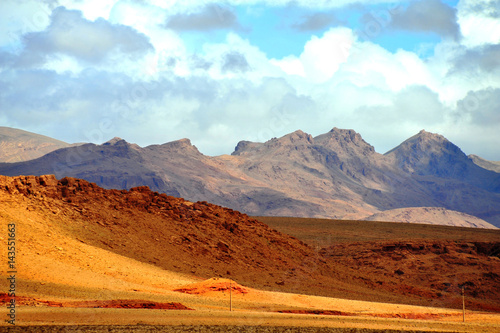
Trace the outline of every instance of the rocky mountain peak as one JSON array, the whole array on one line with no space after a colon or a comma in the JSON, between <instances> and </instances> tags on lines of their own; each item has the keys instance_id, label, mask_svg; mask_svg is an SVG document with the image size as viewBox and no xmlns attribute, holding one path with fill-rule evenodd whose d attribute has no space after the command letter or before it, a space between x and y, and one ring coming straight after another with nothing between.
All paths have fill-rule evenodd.
<instances>
[{"instance_id":1,"label":"rocky mountain peak","mask_svg":"<svg viewBox=\"0 0 500 333\"><path fill-rule=\"evenodd\" d=\"M312 136L306 133L301 130L297 130L278 138L273 138L269 140L264 143L258 143L247 141L240 141L236 147L232 155L243 155L248 154L252 152L263 151L272 151L278 149L287 149L291 147L294 149L296 149L301 146L306 146L314 144L314 140Z\"/></svg>"},{"instance_id":2,"label":"rocky mountain peak","mask_svg":"<svg viewBox=\"0 0 500 333\"><path fill-rule=\"evenodd\" d=\"M288 143L295 144L299 143L312 144L314 143L314 139L311 135L306 133L301 130L297 130L280 138L277 140L283 143Z\"/></svg>"},{"instance_id":3,"label":"rocky mountain peak","mask_svg":"<svg viewBox=\"0 0 500 333\"><path fill-rule=\"evenodd\" d=\"M284 215L355 218L380 210L392 209L396 207L440 206L469 213L500 226L500 214L490 209L500 204L500 174L479 167L456 146L438 134L421 131L384 156L379 154L354 131L335 128L328 132L314 138L300 130L264 143L241 141L232 155L242 155L235 159L226 156L206 157L187 139L142 148L117 138L103 145L89 144L57 150L36 160L19 163L0 163L0 174L12 176L54 174L59 178L67 176L81 178L107 188L125 189L145 185L155 190L196 201L205 200L245 211L254 215Z\"/></svg>"},{"instance_id":4,"label":"rocky mountain peak","mask_svg":"<svg viewBox=\"0 0 500 333\"><path fill-rule=\"evenodd\" d=\"M395 148L386 153L385 155L394 157L399 167L407 172L424 175L428 175L432 174L442 176L462 177L464 173L472 164L458 146L455 145L441 135L421 130L419 133L411 137Z\"/></svg>"},{"instance_id":5,"label":"rocky mountain peak","mask_svg":"<svg viewBox=\"0 0 500 333\"><path fill-rule=\"evenodd\" d=\"M185 138L166 143L159 146L155 145L149 146L149 148L158 147L162 147L160 148L165 149L172 152L182 153L186 153L188 152L196 154L202 155L199 151L196 146L194 146L188 138Z\"/></svg>"},{"instance_id":6,"label":"rocky mountain peak","mask_svg":"<svg viewBox=\"0 0 500 333\"><path fill-rule=\"evenodd\" d=\"M282 151L293 150L300 150L305 147L310 146L314 144L314 140L312 136L300 130L291 133L283 136L279 138L274 138L264 143L263 146L266 150L271 151L284 150Z\"/></svg>"},{"instance_id":7,"label":"rocky mountain peak","mask_svg":"<svg viewBox=\"0 0 500 333\"><path fill-rule=\"evenodd\" d=\"M428 143L439 143L443 144L449 142L445 137L439 134L425 131L426 130L421 130L418 134L409 139L406 141L412 141L412 138L414 139L413 141L423 142Z\"/></svg>"},{"instance_id":8,"label":"rocky mountain peak","mask_svg":"<svg viewBox=\"0 0 500 333\"><path fill-rule=\"evenodd\" d=\"M340 129L335 127L327 133L318 136L314 138L316 144L318 144L328 148L340 154L359 155L359 154L366 155L370 155L375 152L374 147L369 144L362 138L360 134L351 129Z\"/></svg>"},{"instance_id":9,"label":"rocky mountain peak","mask_svg":"<svg viewBox=\"0 0 500 333\"><path fill-rule=\"evenodd\" d=\"M236 145L234 152L230 155L234 155L237 156L246 154L256 149L257 147L262 145L262 143L258 143L244 140L239 142L238 141L237 147Z\"/></svg>"},{"instance_id":10,"label":"rocky mountain peak","mask_svg":"<svg viewBox=\"0 0 500 333\"><path fill-rule=\"evenodd\" d=\"M114 138L106 142L99 146L99 147L103 148L107 151L108 151L115 156L128 156L129 153L140 151L142 148L136 144L132 144L123 139L122 139L118 137L114 137Z\"/></svg>"},{"instance_id":11,"label":"rocky mountain peak","mask_svg":"<svg viewBox=\"0 0 500 333\"><path fill-rule=\"evenodd\" d=\"M127 143L124 139L117 137L115 137L110 140L102 144L105 146L113 146L119 144L125 144Z\"/></svg>"}]
</instances>

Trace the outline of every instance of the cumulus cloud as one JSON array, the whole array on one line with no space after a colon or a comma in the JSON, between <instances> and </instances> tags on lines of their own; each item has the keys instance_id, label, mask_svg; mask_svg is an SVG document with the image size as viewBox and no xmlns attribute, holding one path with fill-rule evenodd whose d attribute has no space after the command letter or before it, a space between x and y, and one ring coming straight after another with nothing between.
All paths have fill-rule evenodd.
<instances>
[{"instance_id":1,"label":"cumulus cloud","mask_svg":"<svg viewBox=\"0 0 500 333\"><path fill-rule=\"evenodd\" d=\"M238 52L232 52L225 55L224 60L222 67L222 71L223 73L230 72L245 72L251 69L244 55Z\"/></svg>"},{"instance_id":2,"label":"cumulus cloud","mask_svg":"<svg viewBox=\"0 0 500 333\"><path fill-rule=\"evenodd\" d=\"M500 5L498 1L494 0L462 0L457 4L458 14L458 23L460 24L461 32L464 38L462 42L466 47L475 47L487 44L500 44L500 18L499 20Z\"/></svg>"},{"instance_id":3,"label":"cumulus cloud","mask_svg":"<svg viewBox=\"0 0 500 333\"><path fill-rule=\"evenodd\" d=\"M174 15L168 18L165 24L165 27L171 29L181 31L206 31L220 29L238 29L240 26L236 14L229 8L216 4L212 3L205 6L200 10L196 12L187 14L182 13Z\"/></svg>"},{"instance_id":4,"label":"cumulus cloud","mask_svg":"<svg viewBox=\"0 0 500 333\"><path fill-rule=\"evenodd\" d=\"M399 12L394 16L393 14L391 26L396 29L399 29L418 32L431 32L436 33L444 37L450 37L457 40L460 36L460 28L457 22L457 10L451 7L438 0L423 0L411 2L406 9Z\"/></svg>"},{"instance_id":5,"label":"cumulus cloud","mask_svg":"<svg viewBox=\"0 0 500 333\"><path fill-rule=\"evenodd\" d=\"M460 147L467 154L475 154L487 159L498 161L500 160L498 153L498 130L500 126L500 93L500 88L488 88L475 91L469 91L464 98L458 101L457 106L453 113L453 121L447 129L448 138Z\"/></svg>"},{"instance_id":6,"label":"cumulus cloud","mask_svg":"<svg viewBox=\"0 0 500 333\"><path fill-rule=\"evenodd\" d=\"M466 1L468 8L468 12L478 14L495 19L500 19L500 2L494 1L488 0L490 1Z\"/></svg>"},{"instance_id":7,"label":"cumulus cloud","mask_svg":"<svg viewBox=\"0 0 500 333\"><path fill-rule=\"evenodd\" d=\"M20 1L10 0L4 0L0 2L0 46L12 49L18 49L21 45L21 35L31 32L44 30L49 25L51 12L49 6L43 2L31 0Z\"/></svg>"},{"instance_id":8,"label":"cumulus cloud","mask_svg":"<svg viewBox=\"0 0 500 333\"><path fill-rule=\"evenodd\" d=\"M304 49L299 57L290 56L281 60L274 60L272 63L278 66L287 73L293 75L302 75L312 82L319 83L327 81L338 70L341 65L347 61L354 39L352 31L347 28L333 28L326 32L320 37L314 36L305 44Z\"/></svg>"},{"instance_id":9,"label":"cumulus cloud","mask_svg":"<svg viewBox=\"0 0 500 333\"><path fill-rule=\"evenodd\" d=\"M316 31L325 29L334 25L338 25L342 23L341 21L337 19L335 15L331 13L320 12L304 16L301 21L296 23L291 26L294 30L303 32Z\"/></svg>"},{"instance_id":10,"label":"cumulus cloud","mask_svg":"<svg viewBox=\"0 0 500 333\"><path fill-rule=\"evenodd\" d=\"M484 89L477 91L471 91L462 99L458 101L456 114L459 119L466 119L471 121L475 124L480 126L489 127L500 128L500 89L494 89L490 88L488 89Z\"/></svg>"},{"instance_id":11,"label":"cumulus cloud","mask_svg":"<svg viewBox=\"0 0 500 333\"><path fill-rule=\"evenodd\" d=\"M456 71L466 70L469 71L481 71L485 72L500 71L500 44L495 45L487 45L471 49L466 50L464 53L457 57L454 69Z\"/></svg>"},{"instance_id":12,"label":"cumulus cloud","mask_svg":"<svg viewBox=\"0 0 500 333\"><path fill-rule=\"evenodd\" d=\"M365 117L368 121L368 123L381 125L388 128L393 127L409 125L418 128L431 128L433 125L443 123L446 109L441 103L437 94L426 87L422 86L410 86L395 94L388 95L390 104L381 106L360 107L355 112L358 116Z\"/></svg>"},{"instance_id":13,"label":"cumulus cloud","mask_svg":"<svg viewBox=\"0 0 500 333\"><path fill-rule=\"evenodd\" d=\"M77 78L65 72L61 74L45 70L24 70L0 78L0 87L5 88L0 93L0 105L10 105L9 125L41 132L72 142L81 141L103 142L114 136L119 136L142 145L161 143L188 137L204 152L210 154L230 153L239 140L246 139L263 141L295 130L297 119L306 120L310 114L303 114L304 110L313 111L314 103L306 96L299 95L293 87L283 79L267 78L256 84L240 78L217 80L204 76L195 76L184 78L173 76L150 82L141 82L127 76L91 70L82 72ZM30 95L22 99L17 98L12 92L30 91Z\"/></svg>"},{"instance_id":14,"label":"cumulus cloud","mask_svg":"<svg viewBox=\"0 0 500 333\"><path fill-rule=\"evenodd\" d=\"M44 31L28 33L23 37L25 45L24 50L20 57L18 65L23 66L41 65L48 56L60 54L69 56L92 63L97 63L104 60L111 52L117 52L131 57L135 57L153 49L146 36L128 26L114 25L103 19L99 18L95 21L89 21L82 17L82 12L74 10L68 10L63 7L58 7L52 12L50 25Z\"/></svg>"}]
</instances>

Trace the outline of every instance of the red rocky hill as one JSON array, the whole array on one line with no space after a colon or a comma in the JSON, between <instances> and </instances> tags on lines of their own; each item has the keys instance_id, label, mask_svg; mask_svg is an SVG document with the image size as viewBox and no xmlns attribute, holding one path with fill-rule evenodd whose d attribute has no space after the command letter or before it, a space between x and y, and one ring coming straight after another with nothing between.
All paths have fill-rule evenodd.
<instances>
[{"instance_id":1,"label":"red rocky hill","mask_svg":"<svg viewBox=\"0 0 500 333\"><path fill-rule=\"evenodd\" d=\"M489 244L458 242L448 244L446 240L429 243L412 240L411 245L377 244L362 242L330 247L318 252L298 239L279 232L253 218L233 210L205 202L192 202L151 191L146 186L128 190L107 190L83 180L72 178L57 179L53 176L30 176L10 177L0 176L0 206L8 208L9 216L0 211L0 221L4 224L17 220L20 239L31 252L37 254L37 262L43 262L46 251L35 248L46 245L54 251L62 251L51 244L36 244L36 235L25 229L23 222L35 213L50 225L50 238L38 238L52 240L63 236L75 239L74 243L93 246L171 271L185 273L206 279L214 277L227 277L244 286L316 295L389 302L421 304L435 304L443 294L447 297L438 305L457 307L457 285L467 283L473 292L471 306L477 309L500 310L500 263L497 242ZM436 248L448 252L438 253Z\"/></svg>"}]
</instances>

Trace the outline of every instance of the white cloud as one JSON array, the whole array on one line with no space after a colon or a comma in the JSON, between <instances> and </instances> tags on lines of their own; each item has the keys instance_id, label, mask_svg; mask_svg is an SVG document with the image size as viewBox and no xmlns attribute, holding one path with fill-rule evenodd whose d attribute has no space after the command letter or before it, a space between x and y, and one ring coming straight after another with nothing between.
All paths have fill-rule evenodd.
<instances>
[{"instance_id":1,"label":"white cloud","mask_svg":"<svg viewBox=\"0 0 500 333\"><path fill-rule=\"evenodd\" d=\"M105 60L107 56L115 52L132 57L143 54L152 48L146 36L127 26L119 25L113 25L101 18L91 22L81 17L81 12L74 10L68 10L63 7L58 7L52 12L50 24L45 31L28 33L23 38L26 46L20 57L18 66L34 66L43 64L48 56L61 54L73 57L91 63L98 63Z\"/></svg>"},{"instance_id":2,"label":"white cloud","mask_svg":"<svg viewBox=\"0 0 500 333\"><path fill-rule=\"evenodd\" d=\"M202 53L198 54L210 65L208 69L203 68L199 69L191 68L189 74L198 75L202 72L214 79L241 78L255 83L266 77L271 77L282 76L283 72L276 66L272 64L266 56L258 47L254 46L247 40L242 38L233 32L227 34L224 43L207 43L202 46ZM184 60L186 62L190 60L189 55L185 55Z\"/></svg>"},{"instance_id":3,"label":"white cloud","mask_svg":"<svg viewBox=\"0 0 500 333\"><path fill-rule=\"evenodd\" d=\"M100 18L108 19L113 6L118 3L125 2L122 0L86 0L82 1L76 0L58 0L57 2L59 6L63 6L67 8L74 9L81 11L86 19L93 21Z\"/></svg>"},{"instance_id":4,"label":"white cloud","mask_svg":"<svg viewBox=\"0 0 500 333\"><path fill-rule=\"evenodd\" d=\"M309 81L315 83L321 83L326 81L332 77L337 71L341 65L347 61L354 39L352 31L347 28L333 28L326 32L320 37L314 36L305 44L304 49L299 57L290 56L280 60L273 59L272 63L280 67L286 74L303 76Z\"/></svg>"},{"instance_id":5,"label":"white cloud","mask_svg":"<svg viewBox=\"0 0 500 333\"><path fill-rule=\"evenodd\" d=\"M347 62L354 37L351 30L346 28L336 28L328 31L320 39L315 36L305 44L303 53L299 56L304 67L304 71L308 79L316 83L320 83L330 79L343 63Z\"/></svg>"},{"instance_id":6,"label":"white cloud","mask_svg":"<svg viewBox=\"0 0 500 333\"><path fill-rule=\"evenodd\" d=\"M497 0L461 0L458 4L458 20L463 38L462 44L468 47L474 47L486 44L500 44L500 6Z\"/></svg>"},{"instance_id":7,"label":"white cloud","mask_svg":"<svg viewBox=\"0 0 500 333\"><path fill-rule=\"evenodd\" d=\"M299 76L304 77L306 76L303 64L299 58L295 56L288 56L279 60L275 59L270 59L269 62L273 65L277 66L278 67L285 73L292 76L295 75Z\"/></svg>"},{"instance_id":8,"label":"white cloud","mask_svg":"<svg viewBox=\"0 0 500 333\"><path fill-rule=\"evenodd\" d=\"M40 31L44 30L50 23L51 10L47 4L39 1L26 1L4 0L0 2L0 47L4 47L15 51L21 47L21 36L26 33Z\"/></svg>"},{"instance_id":9,"label":"white cloud","mask_svg":"<svg viewBox=\"0 0 500 333\"><path fill-rule=\"evenodd\" d=\"M165 25L167 28L179 31L208 31L222 29L237 29L241 28L236 15L230 8L214 3L203 6L193 13L185 13L173 15L167 18Z\"/></svg>"},{"instance_id":10,"label":"white cloud","mask_svg":"<svg viewBox=\"0 0 500 333\"><path fill-rule=\"evenodd\" d=\"M420 32L431 32L436 33L444 37L450 37L456 40L460 37L460 33L456 18L456 9L446 4L439 0L421 0L410 2L408 7L392 17L391 27L398 29Z\"/></svg>"}]
</instances>

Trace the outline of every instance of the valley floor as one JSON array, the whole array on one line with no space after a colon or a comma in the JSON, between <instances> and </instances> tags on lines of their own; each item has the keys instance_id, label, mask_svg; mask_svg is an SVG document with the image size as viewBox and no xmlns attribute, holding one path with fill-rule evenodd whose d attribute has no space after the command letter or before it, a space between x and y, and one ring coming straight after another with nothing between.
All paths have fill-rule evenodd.
<instances>
[{"instance_id":1,"label":"valley floor","mask_svg":"<svg viewBox=\"0 0 500 333\"><path fill-rule=\"evenodd\" d=\"M73 302L82 298L76 298L49 296L42 300L38 298L19 298L19 305L16 309L16 327L3 322L0 331L17 332L226 332L355 332L388 332L476 332L492 333L500 331L500 314L474 311L466 311L466 323L462 322L462 314L460 310L350 300L276 292L263 291L241 286L232 281L224 279L211 279L186 284L184 289L199 294L191 294L164 289L155 292L135 291L107 291L95 289L88 289L84 298L95 301L109 299L140 299L152 302L179 302L193 310L173 310L75 307ZM42 294L57 290L57 286L43 288ZM230 282L233 291L230 296L227 287ZM230 300L234 311L229 311ZM296 313L281 313L287 311ZM50 302L50 306L43 302Z\"/></svg>"},{"instance_id":2,"label":"valley floor","mask_svg":"<svg viewBox=\"0 0 500 333\"><path fill-rule=\"evenodd\" d=\"M460 314L455 314L443 319L422 320L414 319L379 318L364 315L347 317L343 316L337 316L275 313L254 311L227 311L205 310L192 311L132 309L47 308L28 307L19 309L19 322L17 326L8 328L12 332L165 332L209 331L214 332L298 332L352 332L352 329L360 329L359 332L393 332L397 331L422 332L480 332L491 333L500 331L500 315L482 313L468 314L466 323L461 322L462 318ZM5 331L5 326L0 330Z\"/></svg>"}]
</instances>

